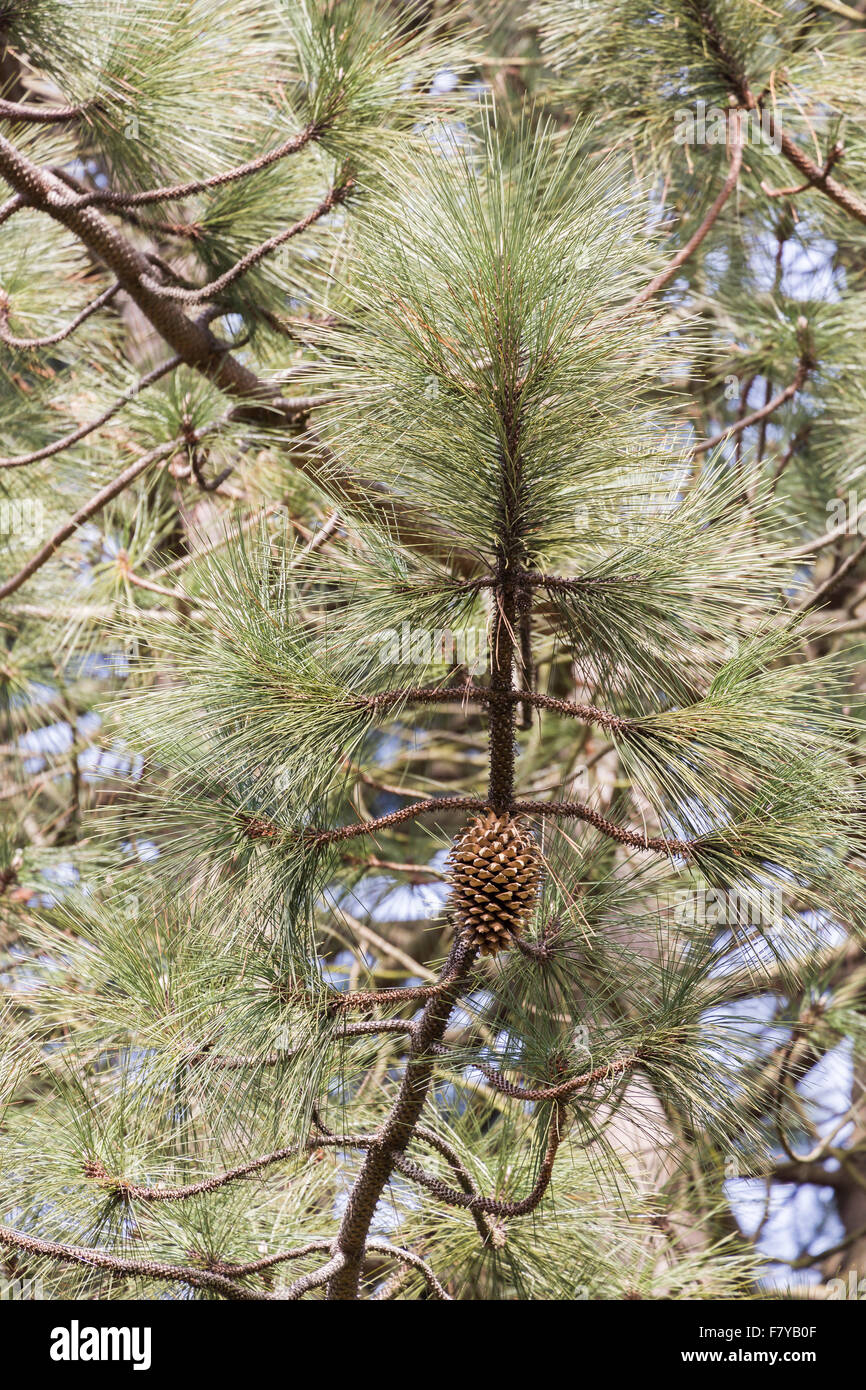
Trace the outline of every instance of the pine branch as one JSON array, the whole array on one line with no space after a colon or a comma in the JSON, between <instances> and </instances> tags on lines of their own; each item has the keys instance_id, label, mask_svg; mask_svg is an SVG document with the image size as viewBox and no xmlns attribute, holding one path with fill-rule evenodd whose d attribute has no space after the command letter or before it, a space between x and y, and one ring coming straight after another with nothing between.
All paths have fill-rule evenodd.
<instances>
[{"instance_id":1,"label":"pine branch","mask_svg":"<svg viewBox=\"0 0 866 1390\"><path fill-rule=\"evenodd\" d=\"M790 384L762 406L741 418L724 430L707 440L692 446L692 455L699 455L715 449L719 445L740 434L746 429L757 423L764 421L801 390L816 363L806 342L808 327L806 319L801 316L797 324L798 336L803 344L800 358L795 375Z\"/></svg>"},{"instance_id":2,"label":"pine branch","mask_svg":"<svg viewBox=\"0 0 866 1390\"><path fill-rule=\"evenodd\" d=\"M863 540L834 570L820 585L797 606L797 611L802 612L820 606L828 596L832 594L845 577L855 568L866 552L866 540Z\"/></svg>"},{"instance_id":3,"label":"pine branch","mask_svg":"<svg viewBox=\"0 0 866 1390\"><path fill-rule=\"evenodd\" d=\"M121 288L120 283L116 282L92 301L63 329L42 338L25 339L16 337L9 332L8 325L10 309L8 298L0 293L0 342L10 348L18 350L32 350L56 344L68 338L79 326L112 300Z\"/></svg>"},{"instance_id":4,"label":"pine branch","mask_svg":"<svg viewBox=\"0 0 866 1390\"><path fill-rule=\"evenodd\" d=\"M427 1127L419 1124L415 1129L415 1138L431 1147L445 1159L454 1173L464 1194L471 1196L480 1195L472 1178L453 1146ZM485 1213L473 1207L472 1214L484 1245L496 1246L501 1243L499 1231L488 1221Z\"/></svg>"},{"instance_id":5,"label":"pine branch","mask_svg":"<svg viewBox=\"0 0 866 1390\"><path fill-rule=\"evenodd\" d=\"M412 1269L416 1270L423 1275L428 1288L435 1298L442 1301L453 1301L451 1297L443 1287L428 1264L418 1256L403 1248L377 1238L367 1242L367 1248L370 1252L385 1254L390 1256Z\"/></svg>"},{"instance_id":6,"label":"pine branch","mask_svg":"<svg viewBox=\"0 0 866 1390\"><path fill-rule=\"evenodd\" d=\"M330 1250L333 1241L324 1239L310 1241L301 1246L267 1256L245 1263L228 1263L221 1260L207 1260L207 1269L226 1277L247 1277L261 1273L281 1264L305 1257L310 1254Z\"/></svg>"},{"instance_id":7,"label":"pine branch","mask_svg":"<svg viewBox=\"0 0 866 1390\"><path fill-rule=\"evenodd\" d=\"M292 1250L277 1253L246 1264L234 1265L216 1262L209 1267L225 1276L246 1276L264 1271L282 1263L304 1257L309 1254L331 1249L333 1242L326 1240L316 1240ZM394 1244L378 1239L368 1241L367 1248L370 1252L389 1255L410 1270L416 1270L422 1274L428 1287L436 1299L452 1301L427 1263L414 1253ZM312 1275L317 1283L309 1283L307 1275L297 1282L302 1286L296 1296L322 1285L330 1276L334 1264L330 1264Z\"/></svg>"},{"instance_id":8,"label":"pine branch","mask_svg":"<svg viewBox=\"0 0 866 1390\"><path fill-rule=\"evenodd\" d=\"M568 1081L545 1087L522 1087L503 1078L500 1073L480 1062L473 1062L473 1067L479 1071L493 1088L505 1096L525 1102L563 1101L567 1097L598 1082L627 1072L641 1061L641 1053L638 1052L601 1066Z\"/></svg>"},{"instance_id":9,"label":"pine branch","mask_svg":"<svg viewBox=\"0 0 866 1390\"><path fill-rule=\"evenodd\" d=\"M106 1271L119 1277L143 1278L183 1284L219 1293L232 1300L250 1300L276 1298L281 1295L256 1292L218 1274L188 1266L176 1266L157 1261L121 1258L95 1247L79 1247L40 1239L0 1225L0 1244L40 1257Z\"/></svg>"},{"instance_id":10,"label":"pine branch","mask_svg":"<svg viewBox=\"0 0 866 1390\"><path fill-rule=\"evenodd\" d=\"M213 1192L234 1182L294 1157L305 1150L315 1148L316 1142L309 1141L306 1145L291 1145L256 1158L234 1168L199 1182L178 1187L153 1187L136 1184L121 1176L109 1175L99 1160L90 1160L85 1166L85 1174L107 1190L129 1201L152 1202L166 1202L179 1201Z\"/></svg>"},{"instance_id":11,"label":"pine branch","mask_svg":"<svg viewBox=\"0 0 866 1390\"><path fill-rule=\"evenodd\" d=\"M441 1042L453 1007L475 958L476 950L457 938L440 974L449 987L428 1002L414 1029L407 1063L397 1097L366 1158L349 1196L336 1241L341 1263L329 1277L328 1299L355 1300L371 1221L394 1167L394 1155L402 1154L410 1142L425 1103L435 1066L435 1046Z\"/></svg>"},{"instance_id":12,"label":"pine branch","mask_svg":"<svg viewBox=\"0 0 866 1390\"><path fill-rule=\"evenodd\" d=\"M201 372L224 392L247 401L243 418L275 425L280 423L296 425L300 411L241 362L215 338L208 325L212 314L192 320L177 306L148 287L150 266L146 256L98 213L67 198L64 183L31 162L4 137L0 136L0 174L36 208L62 224L113 271L120 285L185 364ZM242 418L239 409L232 418Z\"/></svg>"},{"instance_id":13,"label":"pine branch","mask_svg":"<svg viewBox=\"0 0 866 1390\"><path fill-rule=\"evenodd\" d=\"M165 360L143 376L118 398L96 419L51 444L25 455L9 458L0 458L0 469L23 467L61 453L92 434L111 419L128 403L178 367L182 361L178 355Z\"/></svg>"},{"instance_id":14,"label":"pine branch","mask_svg":"<svg viewBox=\"0 0 866 1390\"><path fill-rule=\"evenodd\" d=\"M430 812L446 812L454 810L483 810L487 803L477 798L457 796L428 799L414 803L395 812L366 821L329 830L316 830L306 829L297 833L310 847L317 848L387 829ZM252 839L262 838L269 839L279 838L285 833L277 826L260 818L240 816L247 836Z\"/></svg>"},{"instance_id":15,"label":"pine branch","mask_svg":"<svg viewBox=\"0 0 866 1390\"><path fill-rule=\"evenodd\" d=\"M732 120L730 147L730 167L722 188L696 231L665 268L650 281L647 286L632 298L621 312L624 317L644 304L669 282L700 246L718 219L721 212L737 185L742 165L743 147L739 129Z\"/></svg>"},{"instance_id":16,"label":"pine branch","mask_svg":"<svg viewBox=\"0 0 866 1390\"><path fill-rule=\"evenodd\" d=\"M619 843L638 849L658 852L668 856L689 857L695 847L692 841L647 835L616 824L586 804L579 802L546 802L516 798L510 802L511 813L583 821ZM332 829L305 829L294 833L313 849L389 829L424 814L457 810L484 811L493 809L491 801L465 796L451 796L423 800L377 818ZM257 817L239 816L249 839L281 839L287 832L277 825Z\"/></svg>"},{"instance_id":17,"label":"pine branch","mask_svg":"<svg viewBox=\"0 0 866 1390\"><path fill-rule=\"evenodd\" d=\"M830 171L839 155L829 160L823 169L810 158L781 125L772 106L755 97L747 77L734 57L714 15L702 0L691 0L711 50L719 63L720 70L741 104L746 110L759 112L768 119L770 138L777 142L782 155L806 180L808 184L816 187L835 203L859 222L866 224L866 203L832 176Z\"/></svg>"},{"instance_id":18,"label":"pine branch","mask_svg":"<svg viewBox=\"0 0 866 1390\"><path fill-rule=\"evenodd\" d=\"M548 1139L546 1151L538 1177L530 1193L519 1201L508 1201L457 1191L401 1155L394 1156L395 1165L401 1174L425 1188L447 1205L503 1219L512 1219L531 1214L540 1204L550 1184L557 1154L565 1129L565 1106L556 1104L548 1128Z\"/></svg>"},{"instance_id":19,"label":"pine branch","mask_svg":"<svg viewBox=\"0 0 866 1390\"><path fill-rule=\"evenodd\" d=\"M578 820L588 823L605 835L621 844L638 849L657 852L668 856L688 858L693 852L694 842L685 840L647 835L618 825L583 803L575 802L543 802L517 799L512 804L512 811L516 813Z\"/></svg>"},{"instance_id":20,"label":"pine branch","mask_svg":"<svg viewBox=\"0 0 866 1390\"><path fill-rule=\"evenodd\" d=\"M346 1135L335 1134L317 1120L318 1133L299 1144L294 1144L263 1155L201 1181L176 1187L162 1185L152 1186L137 1184L124 1177L109 1174L100 1160L92 1159L85 1164L85 1175L106 1190L124 1200L151 1203L183 1201L213 1192L298 1156L324 1147L368 1149L379 1144L378 1134ZM415 1136L444 1156L460 1180L464 1195L473 1196L474 1188L471 1178L452 1146L424 1126L415 1128ZM235 1267L222 1269L223 1273L239 1274L254 1271ZM384 1026L373 1025L371 1032L388 1031L387 1021ZM480 1229L485 1241L491 1235L487 1226ZM294 1255L275 1256L274 1262ZM411 1026L405 1024L399 1031L411 1030ZM357 1037L360 1028L349 1035Z\"/></svg>"},{"instance_id":21,"label":"pine branch","mask_svg":"<svg viewBox=\"0 0 866 1390\"><path fill-rule=\"evenodd\" d=\"M458 1181L463 1194L473 1196L480 1195L468 1171L453 1146L426 1126L417 1124L413 1133L416 1139L432 1148L442 1156L450 1166ZM487 1221L485 1213L473 1208L473 1216L484 1246L499 1244L498 1231ZM314 1122L321 1133L331 1139L338 1139L333 1131L327 1128L315 1112ZM401 1164L406 1161L402 1159L395 1160L400 1171L405 1171Z\"/></svg>"},{"instance_id":22,"label":"pine branch","mask_svg":"<svg viewBox=\"0 0 866 1390\"><path fill-rule=\"evenodd\" d=\"M0 226L4 223L18 211L27 206L27 202L23 195L19 194L15 194L0 206Z\"/></svg>"},{"instance_id":23,"label":"pine branch","mask_svg":"<svg viewBox=\"0 0 866 1390\"><path fill-rule=\"evenodd\" d=\"M799 185L781 189L773 188L765 181L761 181L761 187L764 193L771 198L793 198L815 186L820 186L830 173L835 165L841 158L844 152L842 144L837 142L829 152L821 171L821 178L818 183L812 178Z\"/></svg>"},{"instance_id":24,"label":"pine branch","mask_svg":"<svg viewBox=\"0 0 866 1390\"><path fill-rule=\"evenodd\" d=\"M330 1009L336 1012L353 1009L368 1009L376 1006L427 999L441 993L447 984L446 980L427 985L400 987L378 991L355 991L345 994L338 994L328 1001ZM411 1031L412 1025L407 1025L407 1031Z\"/></svg>"},{"instance_id":25,"label":"pine branch","mask_svg":"<svg viewBox=\"0 0 866 1390\"><path fill-rule=\"evenodd\" d=\"M318 1270L303 1276L290 1286L282 1297L288 1300L298 1300L306 1293L322 1286L340 1275L345 1267L345 1257L339 1252L325 1265Z\"/></svg>"},{"instance_id":26,"label":"pine branch","mask_svg":"<svg viewBox=\"0 0 866 1390\"><path fill-rule=\"evenodd\" d=\"M297 436L298 419L305 414L271 388L215 338L205 321L189 319L178 305L146 286L151 271L147 257L94 209L68 197L64 183L31 162L4 137L0 136L0 174L28 203L62 224L113 272L121 286L181 360L213 382L219 389L243 402L232 410L231 420L265 425L270 428L292 428L292 464L346 503L357 505L364 514L383 515L396 539L427 554L441 553L457 571L470 572L478 566L474 556L465 554L453 536L421 519L410 505L397 500L382 486L366 483L341 467L310 429L303 438Z\"/></svg>"},{"instance_id":27,"label":"pine branch","mask_svg":"<svg viewBox=\"0 0 866 1390\"><path fill-rule=\"evenodd\" d=\"M242 257L229 269L216 279L204 285L191 289L161 285L151 277L145 277L143 283L161 297L174 299L182 303L195 304L215 298L232 285L268 255L291 239L303 233L345 200L354 185L354 179L348 178L339 185L335 185L312 211L285 230L268 239Z\"/></svg>"},{"instance_id":28,"label":"pine branch","mask_svg":"<svg viewBox=\"0 0 866 1390\"><path fill-rule=\"evenodd\" d=\"M823 167L814 162L773 117L772 110L754 102L756 108L768 112L771 128L771 135L778 140L782 155L807 179L807 186L815 187L861 224L866 224L866 202L834 177L830 171L834 166L835 160L828 159Z\"/></svg>"},{"instance_id":29,"label":"pine branch","mask_svg":"<svg viewBox=\"0 0 866 1390\"><path fill-rule=\"evenodd\" d=\"M457 687L413 687L382 692L366 697L358 697L366 706L379 712L397 706L430 705L452 703L466 704L471 702L489 706L492 701L505 700L515 705L526 705L613 730L623 730L629 727L631 721L593 706L555 698L528 689L516 689L498 693L490 688L467 682Z\"/></svg>"},{"instance_id":30,"label":"pine branch","mask_svg":"<svg viewBox=\"0 0 866 1390\"><path fill-rule=\"evenodd\" d=\"M395 1298L406 1284L411 1276L411 1269L405 1266L395 1271L370 1297L370 1301L388 1301Z\"/></svg>"},{"instance_id":31,"label":"pine branch","mask_svg":"<svg viewBox=\"0 0 866 1390\"><path fill-rule=\"evenodd\" d=\"M94 108L92 102L76 106L55 107L4 100L0 100L0 118L16 122L40 124L56 124L78 119Z\"/></svg>"},{"instance_id":32,"label":"pine branch","mask_svg":"<svg viewBox=\"0 0 866 1390\"><path fill-rule=\"evenodd\" d=\"M14 575L0 586L0 598L4 598L18 589L52 557L59 547L75 533L83 523L96 514L123 491L144 472L169 458L183 442L183 435L151 450L143 455L78 509L52 536L38 552ZM215 423L195 432L198 440L217 430L219 426Z\"/></svg>"},{"instance_id":33,"label":"pine branch","mask_svg":"<svg viewBox=\"0 0 866 1390\"><path fill-rule=\"evenodd\" d=\"M109 190L95 190L76 197L67 205L77 211L97 207L128 209L156 203L178 201L211 189L222 187L262 171L290 155L298 152L323 133L323 128L312 123L296 134L290 137L272 150L233 168L203 179L131 193Z\"/></svg>"}]
</instances>

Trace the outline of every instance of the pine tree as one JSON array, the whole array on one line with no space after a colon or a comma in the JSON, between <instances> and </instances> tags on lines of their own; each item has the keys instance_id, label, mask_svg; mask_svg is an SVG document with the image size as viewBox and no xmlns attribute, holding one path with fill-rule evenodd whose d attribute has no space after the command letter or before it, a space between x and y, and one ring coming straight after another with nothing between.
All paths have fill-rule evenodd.
<instances>
[{"instance_id":1,"label":"pine tree","mask_svg":"<svg viewBox=\"0 0 866 1390\"><path fill-rule=\"evenodd\" d=\"M856 517L828 527L826 497L845 499L858 475L860 194L857 118L862 39L848 16L789 3L770 13L740 1L597 4L490 5L479 29L424 5L125 0L110 9L37 0L5 10L0 299L3 503L9 513L3 704L11 811L1 867L7 1004L0 1061L0 1236L11 1277L38 1279L48 1296L159 1297L167 1286L225 1298L751 1298L761 1292L762 1248L739 1227L731 1178L835 1188L848 1241L822 1254L820 1221L808 1239L826 1278L857 1250L859 1148L814 1119L801 1083L840 1046L862 1051L862 876ZM824 246L833 288L796 290L786 248Z\"/></svg>"}]
</instances>

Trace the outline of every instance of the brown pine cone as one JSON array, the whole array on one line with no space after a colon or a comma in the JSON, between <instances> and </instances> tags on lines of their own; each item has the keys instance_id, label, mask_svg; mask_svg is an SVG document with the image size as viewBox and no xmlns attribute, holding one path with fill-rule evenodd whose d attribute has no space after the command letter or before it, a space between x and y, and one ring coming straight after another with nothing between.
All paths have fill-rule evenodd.
<instances>
[{"instance_id":1,"label":"brown pine cone","mask_svg":"<svg viewBox=\"0 0 866 1390\"><path fill-rule=\"evenodd\" d=\"M522 829L515 817L488 812L471 823L455 841L449 860L451 883L450 907L459 926L468 933L483 955L492 955L505 948L522 932L530 917L538 895L541 877L541 856L534 839Z\"/></svg>"}]
</instances>

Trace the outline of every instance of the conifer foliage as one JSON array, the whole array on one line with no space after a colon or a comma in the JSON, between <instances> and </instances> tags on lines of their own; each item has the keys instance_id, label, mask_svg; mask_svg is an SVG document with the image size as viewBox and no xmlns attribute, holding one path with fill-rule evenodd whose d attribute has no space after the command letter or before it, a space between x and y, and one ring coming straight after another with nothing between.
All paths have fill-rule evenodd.
<instances>
[{"instance_id":1,"label":"conifer foliage","mask_svg":"<svg viewBox=\"0 0 866 1390\"><path fill-rule=\"evenodd\" d=\"M55 0L4 9L0 238L2 497L47 522L25 551L8 535L2 718L18 760L3 854L0 1242L11 1271L59 1297L189 1295L244 1300L683 1298L757 1297L763 1253L737 1221L729 1179L780 1179L813 1129L796 1083L837 1046L862 1047L857 987L833 972L857 959L863 917L859 677L813 614L857 566L859 550L805 570L839 397L856 413L850 303L784 300L779 249L773 296L741 303L734 203L755 238L782 204L764 162L787 161L830 207L833 235L857 263L860 195L837 183L833 150L816 166L785 106L795 87L763 80L773 22L744 4L538 4L530 25L507 3L470 25L462 9L327 0L119 0L97 27ZM671 69L682 75L675 101L719 99L727 139L699 159L675 140ZM803 63L831 36L841 103L853 101L848 31L834 18L785 36ZM735 418L717 400L734 331L749 384ZM770 145L752 158L745 117L767 109ZM602 107L591 112L582 45L597 55ZM794 361L791 389L772 395L780 357ZM760 997L787 1009L763 1033Z\"/></svg>"}]
</instances>

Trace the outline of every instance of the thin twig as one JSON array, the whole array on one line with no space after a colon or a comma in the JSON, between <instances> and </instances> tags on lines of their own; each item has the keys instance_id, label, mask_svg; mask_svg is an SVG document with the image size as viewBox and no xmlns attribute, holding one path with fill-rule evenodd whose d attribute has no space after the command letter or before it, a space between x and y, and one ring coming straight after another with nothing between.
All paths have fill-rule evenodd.
<instances>
[{"instance_id":1,"label":"thin twig","mask_svg":"<svg viewBox=\"0 0 866 1390\"><path fill-rule=\"evenodd\" d=\"M454 796L428 799L414 803L395 812L370 820L331 829L288 831L259 817L240 816L246 835L253 839L280 839L289 834L303 838L313 849L365 835L371 835L431 812L438 813L459 810L485 811L491 809L489 800L464 796ZM510 803L511 813L583 821L621 844L642 850L659 852L673 857L689 857L694 849L694 842L660 836L652 836L618 825L583 802L547 802L517 798Z\"/></svg>"},{"instance_id":2,"label":"thin twig","mask_svg":"<svg viewBox=\"0 0 866 1390\"><path fill-rule=\"evenodd\" d=\"M443 1301L453 1301L436 1277L433 1271L425 1261L415 1254L403 1248L377 1238L372 1240L368 1240L366 1247L370 1252L386 1254L421 1273L434 1297Z\"/></svg>"},{"instance_id":3,"label":"thin twig","mask_svg":"<svg viewBox=\"0 0 866 1390\"><path fill-rule=\"evenodd\" d=\"M310 1141L305 1145L295 1144L269 1153L199 1182L177 1187L140 1185L120 1176L110 1175L99 1160L90 1160L85 1166L85 1175L106 1189L130 1201L149 1202L165 1202L182 1201L195 1196L208 1194L269 1167L297 1156L306 1149L315 1147L319 1141Z\"/></svg>"},{"instance_id":4,"label":"thin twig","mask_svg":"<svg viewBox=\"0 0 866 1390\"><path fill-rule=\"evenodd\" d=\"M77 210L95 206L129 208L161 202L177 201L209 189L220 187L266 169L287 156L301 150L322 132L318 126L311 124L269 152L224 172L199 180L132 193L107 190L95 190L77 197L71 205Z\"/></svg>"},{"instance_id":5,"label":"thin twig","mask_svg":"<svg viewBox=\"0 0 866 1390\"><path fill-rule=\"evenodd\" d=\"M68 338L79 326L113 299L122 287L116 282L91 301L65 328L50 335L38 338L17 338L8 331L10 307L8 299L5 295L0 296L0 340L7 347L18 350L32 350L56 344Z\"/></svg>"},{"instance_id":6,"label":"thin twig","mask_svg":"<svg viewBox=\"0 0 866 1390\"><path fill-rule=\"evenodd\" d=\"M445 703L466 703L473 702L488 705L498 699L516 705L528 705L613 730L627 729L632 721L592 706L559 699L526 689L516 689L498 692L471 682L462 685L454 687L411 687L378 693L364 698L364 703L377 711L386 710L396 705L406 706Z\"/></svg>"},{"instance_id":7,"label":"thin twig","mask_svg":"<svg viewBox=\"0 0 866 1390\"><path fill-rule=\"evenodd\" d=\"M523 800L513 801L512 810L518 814L528 814L542 817L549 815L558 818L581 820L623 845L643 850L654 851L670 856L688 858L694 849L694 842L659 836L648 836L644 833L631 830L614 823L584 803L578 802L547 802Z\"/></svg>"},{"instance_id":8,"label":"thin twig","mask_svg":"<svg viewBox=\"0 0 866 1390\"><path fill-rule=\"evenodd\" d=\"M284 1299L291 1301L299 1299L306 1293L325 1284L343 1268L345 1261L342 1254L338 1253L325 1265L318 1270L303 1276L294 1283L279 1296Z\"/></svg>"},{"instance_id":9,"label":"thin twig","mask_svg":"<svg viewBox=\"0 0 866 1390\"><path fill-rule=\"evenodd\" d=\"M92 107L93 103L85 103L81 105L56 107L16 102L8 100L0 100L0 119L6 119L11 121L41 124L55 124L77 119L86 114L87 110Z\"/></svg>"},{"instance_id":10,"label":"thin twig","mask_svg":"<svg viewBox=\"0 0 866 1390\"><path fill-rule=\"evenodd\" d=\"M529 1214L538 1207L551 1181L556 1157L565 1130L565 1106L558 1102L552 1114L548 1130L548 1144L538 1177L530 1193L520 1200L512 1201L459 1192L401 1155L393 1155L395 1166L401 1174L423 1186L447 1205L504 1219L510 1219Z\"/></svg>"},{"instance_id":11,"label":"thin twig","mask_svg":"<svg viewBox=\"0 0 866 1390\"><path fill-rule=\"evenodd\" d=\"M311 1240L302 1246L280 1252L245 1263L226 1263L221 1260L209 1261L208 1268L226 1277L244 1277L254 1275L270 1269L281 1263L303 1258L310 1254L330 1250L334 1241L326 1239Z\"/></svg>"},{"instance_id":12,"label":"thin twig","mask_svg":"<svg viewBox=\"0 0 866 1390\"><path fill-rule=\"evenodd\" d=\"M34 1255L103 1270L120 1276L146 1278L186 1284L192 1287L212 1290L235 1300L253 1300L274 1298L280 1296L249 1289L217 1273L186 1266L178 1266L156 1261L122 1258L95 1247L81 1247L43 1240L0 1225L0 1245L5 1245Z\"/></svg>"},{"instance_id":13,"label":"thin twig","mask_svg":"<svg viewBox=\"0 0 866 1390\"><path fill-rule=\"evenodd\" d=\"M371 820L329 830L305 830L298 833L314 848L387 829L430 812L446 812L465 809L482 810L486 808L486 802L478 798L454 796L428 799L414 803L395 812ZM258 817L240 816L248 838L255 839L259 838L270 839L281 838L286 832L271 822Z\"/></svg>"},{"instance_id":14,"label":"thin twig","mask_svg":"<svg viewBox=\"0 0 866 1390\"><path fill-rule=\"evenodd\" d=\"M182 360L178 354L161 363L144 375L119 397L96 419L50 445L21 456L0 459L0 469L26 466L57 454L69 448L97 430L106 423L130 401L134 399L142 392L179 366Z\"/></svg>"},{"instance_id":15,"label":"thin twig","mask_svg":"<svg viewBox=\"0 0 866 1390\"><path fill-rule=\"evenodd\" d=\"M493 1088L511 1098L526 1102L559 1101L576 1092L607 1078L622 1074L638 1064L641 1059L640 1053L634 1053L594 1069L568 1081L547 1087L522 1087L503 1078L500 1073L480 1062L472 1062L473 1068L479 1071Z\"/></svg>"},{"instance_id":16,"label":"thin twig","mask_svg":"<svg viewBox=\"0 0 866 1390\"><path fill-rule=\"evenodd\" d=\"M731 160L728 174L721 190L698 229L669 263L667 267L653 278L646 287L631 299L622 312L626 315L639 307L652 297L672 279L678 269L688 260L701 244L713 226L737 184L742 164L743 149L741 140L736 136L731 140Z\"/></svg>"},{"instance_id":17,"label":"thin twig","mask_svg":"<svg viewBox=\"0 0 866 1390\"><path fill-rule=\"evenodd\" d=\"M17 212L28 205L25 198L21 193L14 195L0 206L0 226Z\"/></svg>"},{"instance_id":18,"label":"thin twig","mask_svg":"<svg viewBox=\"0 0 866 1390\"><path fill-rule=\"evenodd\" d=\"M144 454L82 506L59 528L39 551L11 578L0 586L0 598L4 598L18 589L51 558L60 546L75 533L82 524L98 512L123 491L143 472L168 458L183 440L181 436ZM199 438L219 428L215 423L204 427L197 432Z\"/></svg>"},{"instance_id":19,"label":"thin twig","mask_svg":"<svg viewBox=\"0 0 866 1390\"><path fill-rule=\"evenodd\" d=\"M301 234L345 200L354 182L350 178L341 185L333 187L315 209L287 229L265 241L242 257L229 269L216 279L202 286L191 289L175 286L164 286L149 277L144 277L143 283L161 297L174 299L186 304L196 304L215 298L245 274L269 254L297 235Z\"/></svg>"},{"instance_id":20,"label":"thin twig","mask_svg":"<svg viewBox=\"0 0 866 1390\"><path fill-rule=\"evenodd\" d=\"M800 359L795 375L790 384L765 404L709 439L693 446L690 452L694 455L699 455L709 451L732 438L739 435L745 430L755 424L764 421L801 390L814 364L810 355L804 354Z\"/></svg>"},{"instance_id":21,"label":"thin twig","mask_svg":"<svg viewBox=\"0 0 866 1390\"><path fill-rule=\"evenodd\" d=\"M829 594L833 592L846 575L855 567L866 552L866 540L862 540L859 545L820 586L797 606L797 611L803 611L818 606Z\"/></svg>"}]
</instances>

